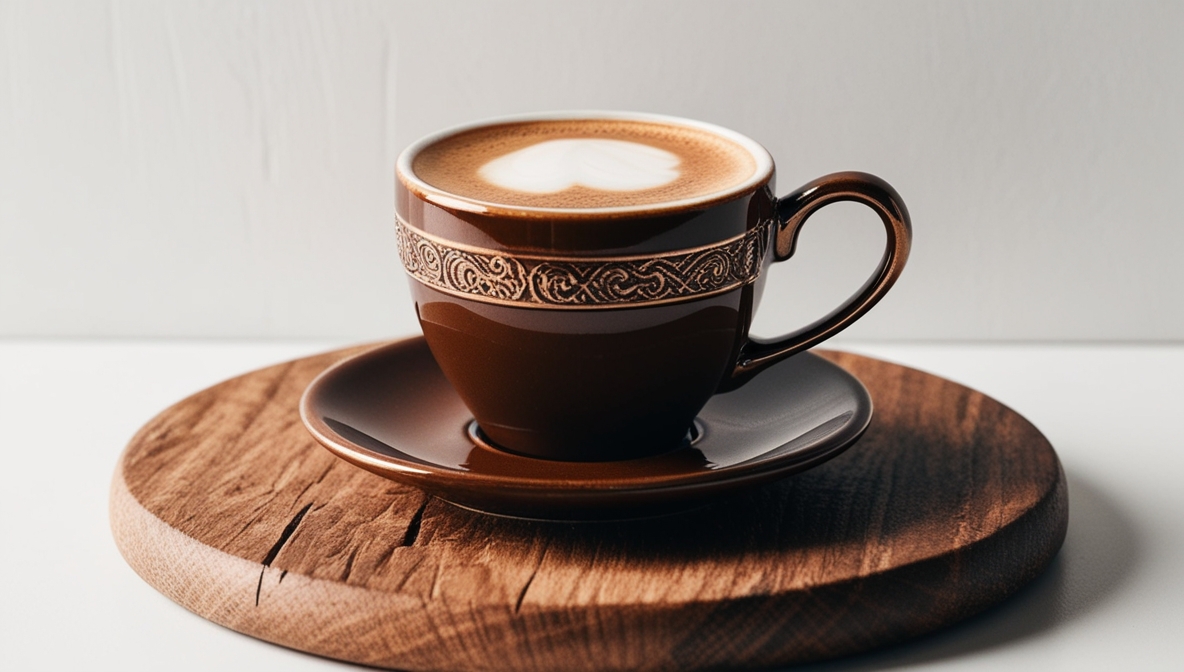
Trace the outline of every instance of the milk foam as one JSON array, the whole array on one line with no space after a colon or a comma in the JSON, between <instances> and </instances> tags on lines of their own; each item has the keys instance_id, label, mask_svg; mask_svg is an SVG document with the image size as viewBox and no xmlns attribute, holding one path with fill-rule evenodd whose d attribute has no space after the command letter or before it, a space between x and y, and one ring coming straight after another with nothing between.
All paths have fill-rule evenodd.
<instances>
[{"instance_id":1,"label":"milk foam","mask_svg":"<svg viewBox=\"0 0 1184 672\"><path fill-rule=\"evenodd\" d=\"M483 179L496 186L515 191L536 194L555 193L578 186L596 190L620 192L650 189L671 183L680 177L680 158L671 152L645 144L617 139L591 138L565 138L547 140L510 152L490 161L479 168L478 173Z\"/></svg>"},{"instance_id":2,"label":"milk foam","mask_svg":"<svg viewBox=\"0 0 1184 672\"><path fill-rule=\"evenodd\" d=\"M485 210L491 206L565 211L637 208L689 201L756 184L772 171L772 161L762 147L743 137L734 138L724 129L649 119L610 118L571 118L511 120L456 130L415 144L400 156L399 178L409 185L419 182L435 193L430 200L447 208Z\"/></svg>"}]
</instances>

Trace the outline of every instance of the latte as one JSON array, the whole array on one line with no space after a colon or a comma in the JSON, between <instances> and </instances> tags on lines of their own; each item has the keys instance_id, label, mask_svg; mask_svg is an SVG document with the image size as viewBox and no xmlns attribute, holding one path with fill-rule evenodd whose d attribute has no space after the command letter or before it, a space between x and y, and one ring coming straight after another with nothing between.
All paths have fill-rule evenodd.
<instances>
[{"instance_id":1,"label":"latte","mask_svg":"<svg viewBox=\"0 0 1184 672\"><path fill-rule=\"evenodd\" d=\"M552 119L508 122L466 130L439 138L416 151L409 165L414 176L431 187L461 199L504 206L555 209L594 209L646 206L693 200L726 192L749 181L760 171L767 170L767 154L702 128L631 119Z\"/></svg>"}]
</instances>

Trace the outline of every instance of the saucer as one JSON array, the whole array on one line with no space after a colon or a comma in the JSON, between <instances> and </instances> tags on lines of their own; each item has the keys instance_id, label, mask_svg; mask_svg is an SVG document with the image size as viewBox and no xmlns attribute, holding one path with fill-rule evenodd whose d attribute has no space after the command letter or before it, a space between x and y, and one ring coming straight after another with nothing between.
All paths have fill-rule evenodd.
<instances>
[{"instance_id":1,"label":"saucer","mask_svg":"<svg viewBox=\"0 0 1184 672\"><path fill-rule=\"evenodd\" d=\"M872 417L872 399L860 381L840 367L807 351L768 368L740 388L714 396L700 413L686 445L670 452L638 459L604 462L565 462L526 457L485 445L466 407L441 372L423 338L413 338L378 347L342 361L321 373L306 389L300 403L301 419L316 440L334 454L370 472L423 490L457 506L497 515L540 520L610 520L652 516L699 506L716 497L740 491L813 467L839 454L862 436Z\"/></svg>"}]
</instances>

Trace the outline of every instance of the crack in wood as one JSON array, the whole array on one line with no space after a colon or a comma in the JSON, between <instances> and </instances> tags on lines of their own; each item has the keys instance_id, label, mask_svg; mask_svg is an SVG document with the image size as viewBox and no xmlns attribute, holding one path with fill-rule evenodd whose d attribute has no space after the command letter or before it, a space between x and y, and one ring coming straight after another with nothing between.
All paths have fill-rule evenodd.
<instances>
[{"instance_id":1,"label":"crack in wood","mask_svg":"<svg viewBox=\"0 0 1184 672\"><path fill-rule=\"evenodd\" d=\"M359 551L359 547L355 546L351 551L347 559L343 573L340 580L343 582L347 581L351 575L354 562Z\"/></svg>"},{"instance_id":2,"label":"crack in wood","mask_svg":"<svg viewBox=\"0 0 1184 672\"><path fill-rule=\"evenodd\" d=\"M303 518L314 504L310 502L303 507L292 519L284 529L281 534L277 542L271 548L263 559L255 597L255 607L259 605L260 596L263 577L266 570L276 558L283 547L294 533Z\"/></svg>"},{"instance_id":3,"label":"crack in wood","mask_svg":"<svg viewBox=\"0 0 1184 672\"><path fill-rule=\"evenodd\" d=\"M537 562L530 576L523 587L518 596L516 602L513 613L518 614L528 591L539 571L549 549L549 540L544 546Z\"/></svg>"},{"instance_id":4,"label":"crack in wood","mask_svg":"<svg viewBox=\"0 0 1184 672\"><path fill-rule=\"evenodd\" d=\"M424 500L413 515L409 523L406 531L400 545L404 547L408 547L414 545L419 536L424 512L431 498L426 496Z\"/></svg>"}]
</instances>

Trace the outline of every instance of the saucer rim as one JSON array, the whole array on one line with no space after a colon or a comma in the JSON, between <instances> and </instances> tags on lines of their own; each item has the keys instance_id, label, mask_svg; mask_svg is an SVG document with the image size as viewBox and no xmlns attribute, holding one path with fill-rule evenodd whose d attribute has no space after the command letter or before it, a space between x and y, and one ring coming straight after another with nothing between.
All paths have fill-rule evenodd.
<instances>
[{"instance_id":1,"label":"saucer rim","mask_svg":"<svg viewBox=\"0 0 1184 672\"><path fill-rule=\"evenodd\" d=\"M575 479L559 476L552 478L525 477L456 470L441 465L415 464L373 451L349 441L326 425L313 411L313 400L329 380L343 370L380 356L388 351L412 347L424 341L421 335L381 343L334 363L319 374L307 385L300 398L299 412L302 423L316 441L330 452L352 464L385 478L404 481L427 490L441 490L449 486L462 489L497 487L505 497L515 491L531 496L552 492L562 492L565 498L587 496L584 506L596 504L606 496L655 495L672 495L680 489L687 489L689 496L713 486L737 487L749 482L758 483L806 470L837 456L859 440L866 431L874 415L874 401L862 381L842 367L809 351L795 355L815 357L849 382L862 400L854 418L845 423L839 438L819 440L818 444L770 460L683 473L581 478ZM517 461L570 463L547 460L497 451L499 459ZM615 464L660 459L672 453L662 455L593 464ZM494 451L472 443L475 449Z\"/></svg>"}]
</instances>

